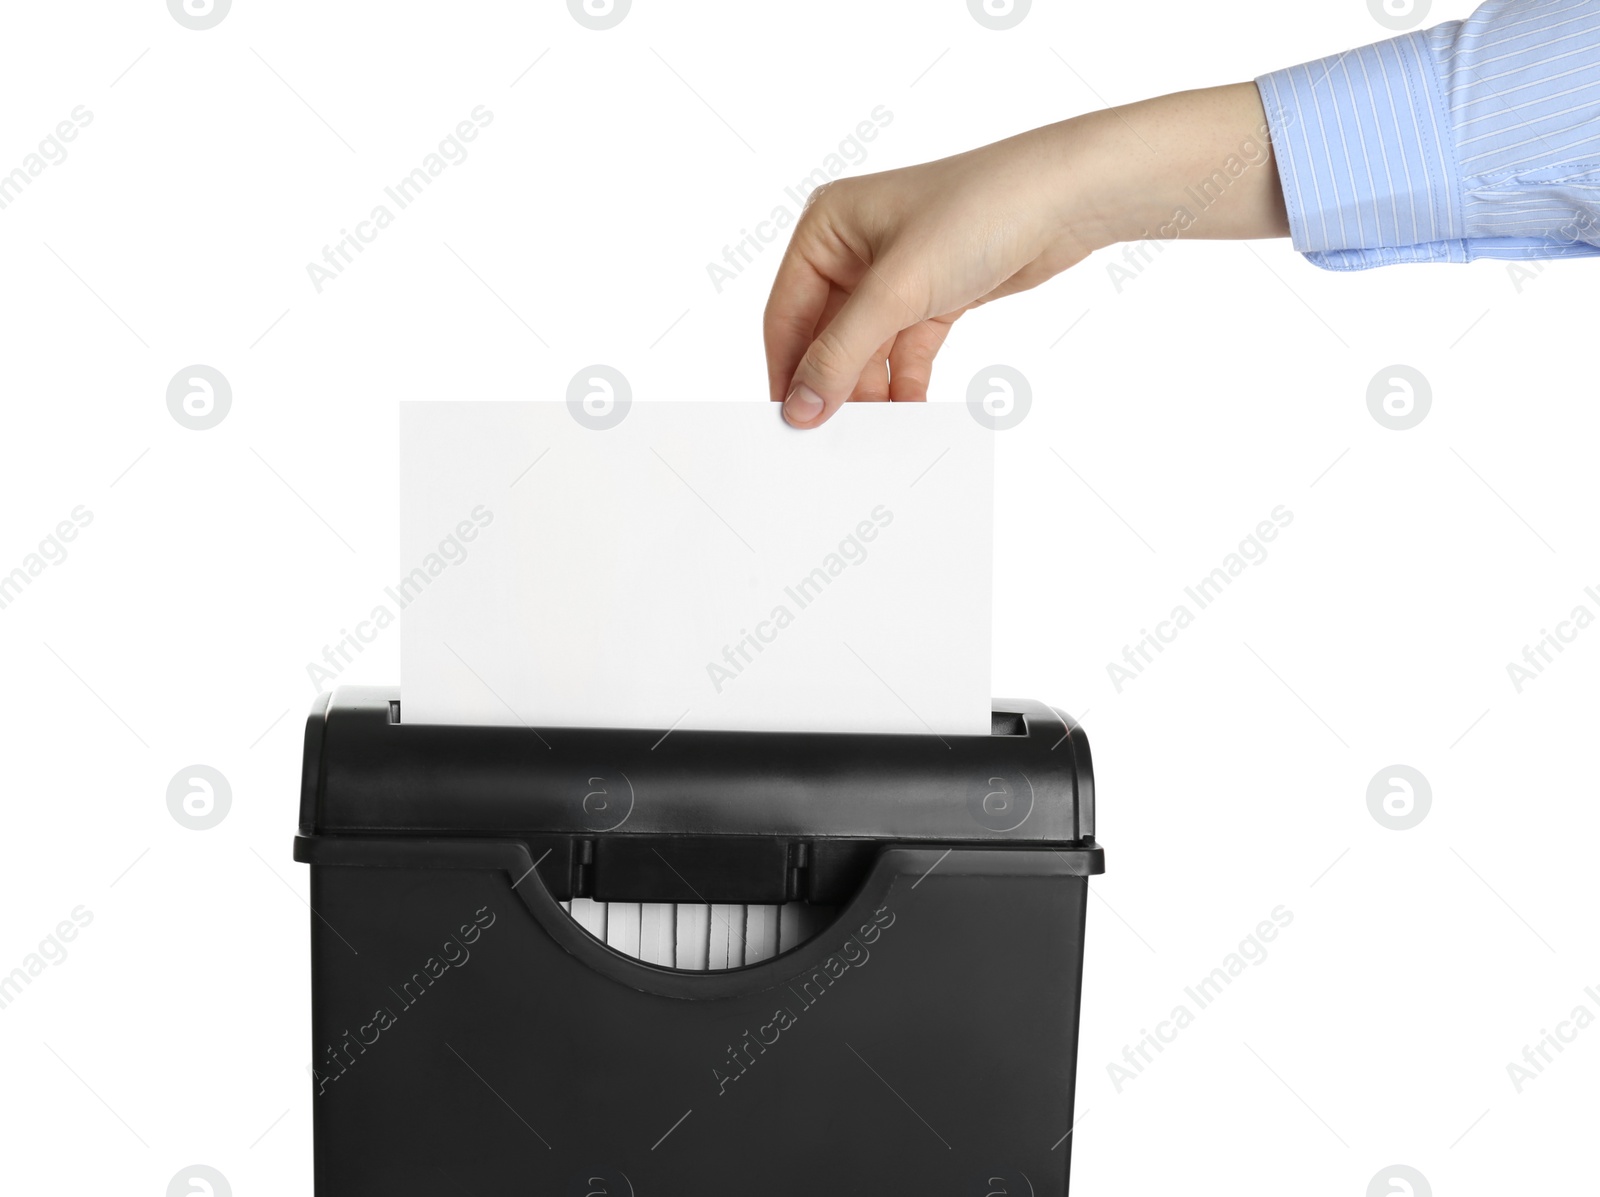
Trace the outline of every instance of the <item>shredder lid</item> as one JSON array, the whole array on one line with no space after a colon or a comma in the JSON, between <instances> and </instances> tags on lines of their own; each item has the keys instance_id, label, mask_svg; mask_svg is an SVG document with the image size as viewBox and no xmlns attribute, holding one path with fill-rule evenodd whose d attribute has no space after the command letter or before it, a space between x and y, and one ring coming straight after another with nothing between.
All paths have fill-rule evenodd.
<instances>
[{"instance_id":1,"label":"shredder lid","mask_svg":"<svg viewBox=\"0 0 1600 1197\"><path fill-rule=\"evenodd\" d=\"M1071 719L1037 701L996 699L990 735L800 733L415 725L404 722L398 688L342 686L318 697L307 723L300 821L303 836L354 834L502 835L539 833L631 835L760 836L1077 845L1094 838L1093 778L1087 738Z\"/></svg>"}]
</instances>

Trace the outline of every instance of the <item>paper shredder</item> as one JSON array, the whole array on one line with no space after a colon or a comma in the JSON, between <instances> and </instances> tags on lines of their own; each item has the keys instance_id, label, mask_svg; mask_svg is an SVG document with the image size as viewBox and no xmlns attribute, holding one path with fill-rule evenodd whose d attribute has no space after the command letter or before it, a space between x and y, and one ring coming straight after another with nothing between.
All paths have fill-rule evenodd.
<instances>
[{"instance_id":1,"label":"paper shredder","mask_svg":"<svg viewBox=\"0 0 1600 1197\"><path fill-rule=\"evenodd\" d=\"M312 1043L316 1191L326 1197L437 1195L805 1195L837 1193L1065 1195L1068 1182L1088 875L1102 873L1088 742L1078 725L1040 702L995 700L990 735L781 733L416 725L405 722L397 688L343 687L319 696L307 724L296 860L311 865ZM797 905L816 912L805 938L747 966L702 972L646 962L605 946L569 913L581 903Z\"/></svg>"}]
</instances>

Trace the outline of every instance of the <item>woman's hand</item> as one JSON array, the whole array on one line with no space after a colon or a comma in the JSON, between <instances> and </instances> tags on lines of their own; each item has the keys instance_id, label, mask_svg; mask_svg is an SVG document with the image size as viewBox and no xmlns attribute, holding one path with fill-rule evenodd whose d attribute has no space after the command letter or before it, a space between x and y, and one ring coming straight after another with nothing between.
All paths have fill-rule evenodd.
<instances>
[{"instance_id":1,"label":"woman's hand","mask_svg":"<svg viewBox=\"0 0 1600 1197\"><path fill-rule=\"evenodd\" d=\"M1253 83L1170 96L1080 117L936 162L834 182L814 192L781 262L765 312L764 329L770 388L790 424L807 429L822 423L847 400L925 400L934 358L957 317L976 305L1036 286L1107 244L1165 236L1237 237L1286 235L1287 224L1259 96ZM1177 230L1171 222L1194 184L1211 179L1228 158L1249 163L1245 175L1228 175L1214 202Z\"/></svg>"}]
</instances>

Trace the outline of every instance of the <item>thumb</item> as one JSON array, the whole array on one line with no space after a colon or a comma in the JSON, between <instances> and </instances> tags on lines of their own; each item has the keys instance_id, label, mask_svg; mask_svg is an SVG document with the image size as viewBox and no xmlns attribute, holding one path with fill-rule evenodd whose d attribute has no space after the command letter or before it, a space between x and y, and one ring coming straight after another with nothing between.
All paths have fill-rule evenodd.
<instances>
[{"instance_id":1,"label":"thumb","mask_svg":"<svg viewBox=\"0 0 1600 1197\"><path fill-rule=\"evenodd\" d=\"M870 267L855 291L810 344L796 369L782 408L785 419L796 428L810 428L821 424L851 397L864 369L886 342L923 319L904 297L910 288L892 283L884 270Z\"/></svg>"}]
</instances>

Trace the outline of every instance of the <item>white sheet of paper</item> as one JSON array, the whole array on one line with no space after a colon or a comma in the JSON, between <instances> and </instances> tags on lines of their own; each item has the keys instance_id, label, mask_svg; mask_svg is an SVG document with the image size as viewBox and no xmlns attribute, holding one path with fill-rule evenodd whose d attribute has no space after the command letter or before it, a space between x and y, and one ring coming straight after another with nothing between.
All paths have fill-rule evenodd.
<instances>
[{"instance_id":1,"label":"white sheet of paper","mask_svg":"<svg viewBox=\"0 0 1600 1197\"><path fill-rule=\"evenodd\" d=\"M990 723L993 436L962 404L850 404L819 430L793 431L773 403L637 402L613 426L596 430L559 402L409 402L401 404L401 568L388 596L402 609L402 718L413 723L873 732L987 733Z\"/></svg>"}]
</instances>

